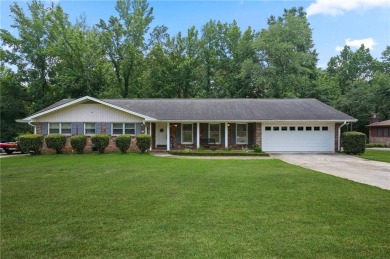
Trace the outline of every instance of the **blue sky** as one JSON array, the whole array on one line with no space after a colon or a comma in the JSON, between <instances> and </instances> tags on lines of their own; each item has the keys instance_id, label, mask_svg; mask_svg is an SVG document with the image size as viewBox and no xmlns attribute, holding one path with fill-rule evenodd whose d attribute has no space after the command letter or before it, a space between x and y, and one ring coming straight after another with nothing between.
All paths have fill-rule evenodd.
<instances>
[{"instance_id":1,"label":"blue sky","mask_svg":"<svg viewBox=\"0 0 390 259\"><path fill-rule=\"evenodd\" d=\"M249 26L258 31L267 27L267 18L272 15L277 16L282 14L284 8L297 7L301 6L305 8L308 14L308 19L313 31L313 40L319 56L318 66L325 67L330 58L337 55L342 47L346 44L355 49L363 43L370 48L373 56L379 58L381 53L390 42L390 0L323 0L303 1L283 0L223 1L191 1L179 0L175 1L157 0L150 2L150 6L154 8L154 18L153 25L164 25L168 27L171 36L179 32L186 34L187 29L194 25L200 30L203 25L211 19L230 23L235 19L243 31ZM60 3L65 12L69 14L72 22L79 16L85 14L90 25L95 24L101 19L107 20L109 16L116 14L114 7L116 1L106 0L91 0L87 1L65 0L57 0L56 3ZM12 31L9 7L14 1L7 1L1 0L1 28ZM27 1L16 1L22 6L26 6Z\"/></svg>"}]
</instances>

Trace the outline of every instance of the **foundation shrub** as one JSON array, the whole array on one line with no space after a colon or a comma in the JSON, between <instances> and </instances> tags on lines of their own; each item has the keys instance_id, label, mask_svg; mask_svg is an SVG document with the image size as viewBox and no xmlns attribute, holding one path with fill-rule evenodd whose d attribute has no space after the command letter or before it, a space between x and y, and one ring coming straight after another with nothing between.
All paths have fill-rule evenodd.
<instances>
[{"instance_id":1,"label":"foundation shrub","mask_svg":"<svg viewBox=\"0 0 390 259\"><path fill-rule=\"evenodd\" d=\"M55 149L57 154L61 154L62 153L62 149L65 147L66 141L66 136L61 134L50 134L45 137L45 142L47 147L51 149Z\"/></svg>"},{"instance_id":2,"label":"foundation shrub","mask_svg":"<svg viewBox=\"0 0 390 259\"><path fill-rule=\"evenodd\" d=\"M104 134L97 134L93 136L92 135L91 140L94 146L98 151L101 154L103 154L106 148L109 144L109 136Z\"/></svg>"},{"instance_id":3,"label":"foundation shrub","mask_svg":"<svg viewBox=\"0 0 390 259\"><path fill-rule=\"evenodd\" d=\"M84 135L73 135L70 140L72 148L72 149L77 152L75 153L82 154L86 145L87 141L87 137Z\"/></svg>"},{"instance_id":4,"label":"foundation shrub","mask_svg":"<svg viewBox=\"0 0 390 259\"><path fill-rule=\"evenodd\" d=\"M44 136L39 134L24 134L26 135L21 135L19 139L20 148L24 153L28 153L31 151L35 154L40 154L43 144Z\"/></svg>"},{"instance_id":5,"label":"foundation shrub","mask_svg":"<svg viewBox=\"0 0 390 259\"><path fill-rule=\"evenodd\" d=\"M120 135L116 137L115 141L116 147L120 150L122 154L126 153L128 148L130 147L131 141L131 136L127 135Z\"/></svg>"},{"instance_id":6,"label":"foundation shrub","mask_svg":"<svg viewBox=\"0 0 390 259\"><path fill-rule=\"evenodd\" d=\"M136 144L137 146L140 150L142 154L149 148L150 148L151 142L151 136L147 134L138 134L136 137Z\"/></svg>"},{"instance_id":7,"label":"foundation shrub","mask_svg":"<svg viewBox=\"0 0 390 259\"><path fill-rule=\"evenodd\" d=\"M366 140L366 136L364 133L358 132L344 132L342 135L341 140L343 148L345 153L350 154L363 154L365 151Z\"/></svg>"}]
</instances>

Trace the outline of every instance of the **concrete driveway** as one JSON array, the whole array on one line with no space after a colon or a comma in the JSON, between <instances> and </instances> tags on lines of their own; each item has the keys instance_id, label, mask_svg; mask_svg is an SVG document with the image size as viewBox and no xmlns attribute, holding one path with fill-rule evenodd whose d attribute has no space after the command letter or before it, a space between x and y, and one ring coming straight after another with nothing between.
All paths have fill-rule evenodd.
<instances>
[{"instance_id":1,"label":"concrete driveway","mask_svg":"<svg viewBox=\"0 0 390 259\"><path fill-rule=\"evenodd\" d=\"M270 153L271 156L282 160L288 163L325 173L344 178L361 183L379 187L383 189L390 190L390 163L372 161L363 159L349 155L341 154L325 154L285 153Z\"/></svg>"}]
</instances>

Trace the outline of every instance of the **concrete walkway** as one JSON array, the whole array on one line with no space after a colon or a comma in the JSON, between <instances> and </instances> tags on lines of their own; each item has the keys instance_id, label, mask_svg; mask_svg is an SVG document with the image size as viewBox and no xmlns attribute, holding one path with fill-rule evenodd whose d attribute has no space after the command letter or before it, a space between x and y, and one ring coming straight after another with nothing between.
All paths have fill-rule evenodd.
<instances>
[{"instance_id":1,"label":"concrete walkway","mask_svg":"<svg viewBox=\"0 0 390 259\"><path fill-rule=\"evenodd\" d=\"M292 154L288 153L272 153L271 156L282 160L288 163L298 165L302 167L337 176L361 183L379 187L383 189L390 190L390 163L373 161L367 160L350 155L342 154L306 154L302 153L298 154L296 153Z\"/></svg>"}]
</instances>

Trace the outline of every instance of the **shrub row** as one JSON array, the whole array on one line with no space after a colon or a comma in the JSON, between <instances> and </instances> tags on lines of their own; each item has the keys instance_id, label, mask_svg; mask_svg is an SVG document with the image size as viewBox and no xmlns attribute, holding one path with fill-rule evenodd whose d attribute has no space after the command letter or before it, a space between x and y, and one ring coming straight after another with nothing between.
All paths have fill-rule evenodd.
<instances>
[{"instance_id":1,"label":"shrub row","mask_svg":"<svg viewBox=\"0 0 390 259\"><path fill-rule=\"evenodd\" d=\"M48 148L56 150L56 154L61 154L64 147L65 147L67 139L65 135L59 134L50 134L45 137L43 135L35 134L26 134L19 137L20 147L22 151L27 153L31 151L35 154L40 154L43 146L43 142L45 142ZM91 137L91 141L94 147L98 152L102 154L105 150L109 144L109 136L104 134L98 134ZM70 143L73 150L78 154L82 154L84 150L87 143L87 137L84 135L75 135L70 138ZM122 153L126 153L126 152L130 145L131 141L131 136L127 135L121 135L117 136L115 142L117 147ZM139 148L143 154L150 146L151 142L151 136L146 134L140 134L136 136L138 149Z\"/></svg>"}]
</instances>

